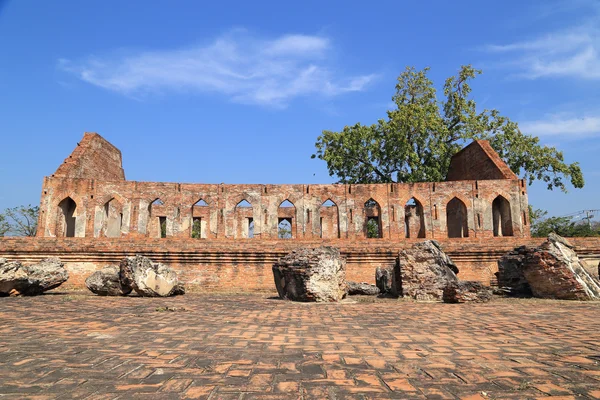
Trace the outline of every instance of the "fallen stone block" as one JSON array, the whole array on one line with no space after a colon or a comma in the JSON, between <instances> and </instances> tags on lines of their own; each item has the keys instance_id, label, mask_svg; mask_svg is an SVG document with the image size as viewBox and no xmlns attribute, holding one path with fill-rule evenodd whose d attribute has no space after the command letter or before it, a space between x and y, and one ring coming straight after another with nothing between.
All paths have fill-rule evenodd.
<instances>
[{"instance_id":1,"label":"fallen stone block","mask_svg":"<svg viewBox=\"0 0 600 400\"><path fill-rule=\"evenodd\" d=\"M5 259L0 259L0 292L4 295L14 295L17 293L21 295L30 296L38 295L55 288L59 286L67 280L69 276L67 271L59 258L47 258L38 263L27 265L23 265L19 262L9 262Z\"/></svg>"},{"instance_id":2,"label":"fallen stone block","mask_svg":"<svg viewBox=\"0 0 600 400\"><path fill-rule=\"evenodd\" d=\"M483 285L482 283L474 281L455 281L450 283L443 289L443 301L446 303L459 303L478 302L476 303L489 302L492 298L492 292L490 288Z\"/></svg>"},{"instance_id":3,"label":"fallen stone block","mask_svg":"<svg viewBox=\"0 0 600 400\"><path fill-rule=\"evenodd\" d=\"M523 273L532 290L533 296L541 298L572 300L600 300L600 285L584 268L572 245L565 239L551 232L546 242L536 248L528 249L523 260Z\"/></svg>"},{"instance_id":4,"label":"fallen stone block","mask_svg":"<svg viewBox=\"0 0 600 400\"><path fill-rule=\"evenodd\" d=\"M283 299L308 302L325 302L340 301L346 296L347 288L345 277L346 259L340 255L339 250L332 247L325 246L314 249L310 248L298 249L281 258L272 268L276 287L279 295Z\"/></svg>"},{"instance_id":5,"label":"fallen stone block","mask_svg":"<svg viewBox=\"0 0 600 400\"><path fill-rule=\"evenodd\" d=\"M377 267L375 275L376 286L377 286L379 290L381 295L388 296L398 296L398 291L395 282L395 276L393 267Z\"/></svg>"},{"instance_id":6,"label":"fallen stone block","mask_svg":"<svg viewBox=\"0 0 600 400\"><path fill-rule=\"evenodd\" d=\"M427 301L436 300L442 300L444 288L450 283L458 281L457 275L458 269L452 260L442 251L439 243L433 240L429 240L415 244L410 248L400 252L397 260L399 268L400 278L401 283L399 290L400 295L418 300L423 300Z\"/></svg>"},{"instance_id":7,"label":"fallen stone block","mask_svg":"<svg viewBox=\"0 0 600 400\"><path fill-rule=\"evenodd\" d=\"M531 288L525 277L523 269L523 261L528 251L527 246L520 246L502 256L498 262L498 271L497 275L498 279L498 286L504 294L516 297L531 297L532 293Z\"/></svg>"},{"instance_id":8,"label":"fallen stone block","mask_svg":"<svg viewBox=\"0 0 600 400\"><path fill-rule=\"evenodd\" d=\"M93 274L86 279L85 283L87 288L92 292L101 296L124 296L130 293L133 289L129 286L123 285L120 279L120 268L116 266L109 266L93 273Z\"/></svg>"},{"instance_id":9,"label":"fallen stone block","mask_svg":"<svg viewBox=\"0 0 600 400\"><path fill-rule=\"evenodd\" d=\"M360 283L349 281L347 281L348 291L348 295L380 295L380 289L375 285L369 284L364 282Z\"/></svg>"},{"instance_id":10,"label":"fallen stone block","mask_svg":"<svg viewBox=\"0 0 600 400\"><path fill-rule=\"evenodd\" d=\"M185 293L183 285L179 283L177 275L173 270L164 264L152 262L149 258L139 255L131 257L127 257L120 262L120 281L123 286L130 287L139 295L145 297L166 297Z\"/></svg>"}]
</instances>

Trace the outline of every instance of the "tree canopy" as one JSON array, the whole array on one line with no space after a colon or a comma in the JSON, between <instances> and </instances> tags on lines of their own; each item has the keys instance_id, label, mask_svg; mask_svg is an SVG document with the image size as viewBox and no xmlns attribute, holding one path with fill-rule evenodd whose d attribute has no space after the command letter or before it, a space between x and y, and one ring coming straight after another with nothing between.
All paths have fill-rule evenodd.
<instances>
[{"instance_id":1,"label":"tree canopy","mask_svg":"<svg viewBox=\"0 0 600 400\"><path fill-rule=\"evenodd\" d=\"M544 181L549 189L558 188L566 192L566 182L570 182L576 189L584 186L584 178L578 163L566 164L562 153L555 148L541 145L538 138L521 132L517 124L493 109L478 112L475 101L471 97L470 82L482 72L468 65L462 66L458 74L447 79L443 87L444 100L439 102L433 82L427 76L429 69L417 70L413 67L408 67L399 75L393 100L397 108L387 111L387 117L370 126L359 124L344 127L341 132L323 131L316 141L316 153L311 156L326 161L330 175L338 177L340 183L374 183L436 181L443 181L447 174L451 157L469 142L476 139L486 139L515 173L531 183L536 180Z\"/></svg>"},{"instance_id":2,"label":"tree canopy","mask_svg":"<svg viewBox=\"0 0 600 400\"><path fill-rule=\"evenodd\" d=\"M6 209L0 216L0 237L4 236L7 234L13 236L35 236L37 231L38 216L40 207L28 205L29 206L20 206Z\"/></svg>"}]
</instances>

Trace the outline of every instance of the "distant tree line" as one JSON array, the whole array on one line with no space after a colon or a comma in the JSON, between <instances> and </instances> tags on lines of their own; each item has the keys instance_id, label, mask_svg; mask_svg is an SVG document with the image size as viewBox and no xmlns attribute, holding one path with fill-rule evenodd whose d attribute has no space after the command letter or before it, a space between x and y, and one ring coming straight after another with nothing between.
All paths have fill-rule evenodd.
<instances>
[{"instance_id":1,"label":"distant tree line","mask_svg":"<svg viewBox=\"0 0 600 400\"><path fill-rule=\"evenodd\" d=\"M568 237L593 237L600 236L600 222L587 220L588 221L574 221L572 217L547 217L547 211L539 209L534 209L530 204L529 210L531 225L531 235L534 237L547 237L549 233L553 232L561 236Z\"/></svg>"}]
</instances>

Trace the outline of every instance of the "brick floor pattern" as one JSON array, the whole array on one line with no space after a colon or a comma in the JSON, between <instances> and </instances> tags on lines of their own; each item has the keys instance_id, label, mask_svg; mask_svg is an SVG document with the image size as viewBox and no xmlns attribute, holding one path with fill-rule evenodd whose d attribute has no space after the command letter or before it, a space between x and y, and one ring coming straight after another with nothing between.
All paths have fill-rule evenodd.
<instances>
[{"instance_id":1,"label":"brick floor pattern","mask_svg":"<svg viewBox=\"0 0 600 400\"><path fill-rule=\"evenodd\" d=\"M0 298L0 399L241 399L379 399L384 398L413 399L518 399L554 397L560 399L600 399L600 304L533 300L496 301L486 304L452 305L391 300L335 304L305 304L282 301L265 295L188 295L167 299L137 298L105 298L79 294L50 294L32 298Z\"/></svg>"}]
</instances>

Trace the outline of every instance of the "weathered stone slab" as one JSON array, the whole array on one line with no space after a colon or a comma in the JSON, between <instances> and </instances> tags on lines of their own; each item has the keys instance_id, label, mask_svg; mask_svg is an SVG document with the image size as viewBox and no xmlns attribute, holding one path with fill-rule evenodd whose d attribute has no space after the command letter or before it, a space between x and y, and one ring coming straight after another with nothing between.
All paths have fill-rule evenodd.
<instances>
[{"instance_id":1,"label":"weathered stone slab","mask_svg":"<svg viewBox=\"0 0 600 400\"><path fill-rule=\"evenodd\" d=\"M0 293L4 295L13 294L19 294L29 296L38 295L44 292L55 288L59 286L68 279L68 273L60 259L56 258L47 258L38 263L29 265L23 265L19 262L9 262L4 259L0 259Z\"/></svg>"},{"instance_id":2,"label":"weathered stone slab","mask_svg":"<svg viewBox=\"0 0 600 400\"><path fill-rule=\"evenodd\" d=\"M95 272L86 279L85 283L87 288L95 294L103 296L123 296L129 294L132 290L131 286L123 285L120 279L120 268L116 266L110 266Z\"/></svg>"},{"instance_id":3,"label":"weathered stone slab","mask_svg":"<svg viewBox=\"0 0 600 400\"><path fill-rule=\"evenodd\" d=\"M583 266L572 246L567 240L551 232L546 242L536 248L528 249L523 260L523 273L535 297L571 300L600 300L600 285L586 270Z\"/></svg>"},{"instance_id":4,"label":"weathered stone slab","mask_svg":"<svg viewBox=\"0 0 600 400\"><path fill-rule=\"evenodd\" d=\"M376 285L382 295L391 296L398 296L398 293L395 282L394 267L377 267L376 270L375 277Z\"/></svg>"},{"instance_id":5,"label":"weathered stone slab","mask_svg":"<svg viewBox=\"0 0 600 400\"><path fill-rule=\"evenodd\" d=\"M454 263L442 250L438 242L432 240L428 240L423 242L415 244L409 249L404 250L399 253L398 259L401 281L401 287L399 291L402 296L424 301L435 300L442 300L444 288L450 283L458 280L457 275L458 269Z\"/></svg>"},{"instance_id":6,"label":"weathered stone slab","mask_svg":"<svg viewBox=\"0 0 600 400\"><path fill-rule=\"evenodd\" d=\"M331 247L324 246L317 248L304 248L296 250L281 258L272 268L276 287L280 297L289 300L311 302L323 302L340 301L346 296L347 288L345 277L346 260L340 254L338 249Z\"/></svg>"},{"instance_id":7,"label":"weathered stone slab","mask_svg":"<svg viewBox=\"0 0 600 400\"><path fill-rule=\"evenodd\" d=\"M497 275L499 288L505 293L511 296L522 297L528 297L532 296L531 288L525 277L523 270L523 261L528 251L527 246L520 246L502 256L498 263L498 271Z\"/></svg>"},{"instance_id":8,"label":"weathered stone slab","mask_svg":"<svg viewBox=\"0 0 600 400\"><path fill-rule=\"evenodd\" d=\"M127 257L120 262L120 280L122 285L132 288L139 295L145 297L163 297L184 294L184 289L182 284L180 284L176 272L164 264L152 262L149 258L139 255L131 257Z\"/></svg>"},{"instance_id":9,"label":"weathered stone slab","mask_svg":"<svg viewBox=\"0 0 600 400\"><path fill-rule=\"evenodd\" d=\"M380 289L375 285L369 284L364 282L360 283L349 281L347 281L348 289L348 295L380 295Z\"/></svg>"},{"instance_id":10,"label":"weathered stone slab","mask_svg":"<svg viewBox=\"0 0 600 400\"><path fill-rule=\"evenodd\" d=\"M492 292L490 288L483 285L482 283L474 281L454 281L456 282L451 282L443 289L443 301L447 303L488 302L492 299Z\"/></svg>"}]
</instances>

